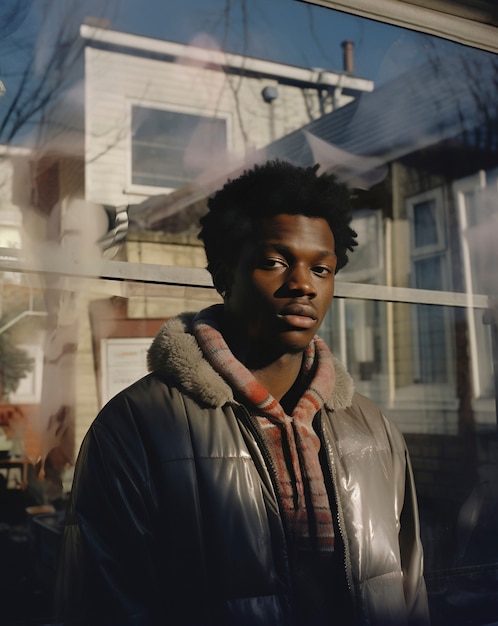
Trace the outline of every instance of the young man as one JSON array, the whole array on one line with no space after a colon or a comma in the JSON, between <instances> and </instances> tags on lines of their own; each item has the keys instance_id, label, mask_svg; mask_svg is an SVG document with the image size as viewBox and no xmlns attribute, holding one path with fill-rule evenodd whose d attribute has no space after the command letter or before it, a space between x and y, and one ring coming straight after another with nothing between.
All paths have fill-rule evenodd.
<instances>
[{"instance_id":1,"label":"young man","mask_svg":"<svg viewBox=\"0 0 498 626\"><path fill-rule=\"evenodd\" d=\"M280 162L270 162L244 173L212 197L199 236L204 241L209 270L224 302L195 314L185 314L166 322L148 352L150 374L115 397L100 413L85 439L78 460L62 550L58 589L64 624L310 626L363 624L397 626L428 623L416 500L408 454L401 434L371 402L355 393L352 379L316 334L333 298L335 273L347 263L347 252L357 244L352 230L347 189L330 176Z\"/></svg>"}]
</instances>

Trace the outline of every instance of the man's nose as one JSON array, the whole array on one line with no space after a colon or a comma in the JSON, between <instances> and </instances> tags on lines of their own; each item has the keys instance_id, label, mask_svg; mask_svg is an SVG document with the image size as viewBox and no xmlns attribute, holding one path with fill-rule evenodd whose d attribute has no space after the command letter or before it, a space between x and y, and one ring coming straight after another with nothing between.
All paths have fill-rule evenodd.
<instances>
[{"instance_id":1,"label":"man's nose","mask_svg":"<svg viewBox=\"0 0 498 626\"><path fill-rule=\"evenodd\" d=\"M316 295L316 290L311 272L308 268L300 264L295 264L289 270L287 281L287 285L290 291L298 293L301 295L305 295L312 296Z\"/></svg>"}]
</instances>

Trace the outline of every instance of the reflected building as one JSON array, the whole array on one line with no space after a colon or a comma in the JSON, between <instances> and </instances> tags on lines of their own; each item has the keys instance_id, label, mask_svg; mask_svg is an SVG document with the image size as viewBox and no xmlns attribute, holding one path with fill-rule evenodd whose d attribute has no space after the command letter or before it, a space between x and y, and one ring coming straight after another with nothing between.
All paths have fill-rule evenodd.
<instances>
[{"instance_id":1,"label":"reflected building","mask_svg":"<svg viewBox=\"0 0 498 626\"><path fill-rule=\"evenodd\" d=\"M330 113L270 145L268 154L308 165L319 159L357 188L355 225L365 246L337 278L342 280L425 291L426 305L392 304L382 315L372 303L349 302L341 329L335 323L330 339L359 380L371 377L379 382L364 385L366 392L397 415L405 431L456 432L461 424L475 421L492 427L496 422L490 333L483 323L483 312L472 305L475 294L495 295L498 285L493 269L498 261L489 240L498 232L497 179L496 85L498 65L494 56L462 50L453 56L436 57L338 110ZM467 294L469 305L465 313L437 306L439 293L460 292ZM357 338L358 324L368 333L361 347L341 338L348 333L348 323ZM423 408L427 416L423 418L413 407ZM371 366L363 365L365 357Z\"/></svg>"},{"instance_id":2,"label":"reflected building","mask_svg":"<svg viewBox=\"0 0 498 626\"><path fill-rule=\"evenodd\" d=\"M323 171L334 172L354 189L354 223L360 244L336 282L336 299L320 331L353 375L358 390L374 399L400 426L408 441L417 480L430 593L435 607L441 601L441 625L451 602L467 586L466 566L481 570L478 604L495 608L486 590L496 588L497 467L496 412L492 340L498 314L490 307L497 292L498 178L498 63L494 55L456 47L450 55L438 56L436 47L413 69L379 86L354 74L353 44L344 42L344 67L338 71L303 68L224 52L205 40L189 46L120 32L90 23L82 24L76 46L83 46L70 87L46 114L32 148L1 147L0 155L1 192L4 230L16 236L5 241L10 253L2 252L1 331L32 360L32 369L20 379L17 389L1 399L0 426L16 433L16 449L40 470L46 458L45 472L55 490L61 473L71 467L83 436L103 403L145 372L145 352L163 320L182 311L198 309L218 300L205 270L204 252L197 239L198 219L205 211L207 196L250 164L277 157L305 167L319 162ZM450 613L455 626L468 616L457 609ZM19 468L6 480L23 482Z\"/></svg>"},{"instance_id":3,"label":"reflected building","mask_svg":"<svg viewBox=\"0 0 498 626\"><path fill-rule=\"evenodd\" d=\"M371 81L353 75L353 44L343 41L344 66L340 72L303 68L226 53L204 41L205 47L161 41L84 23L79 30L85 51L72 86L47 115L38 149L10 158L24 173L11 181L24 181L29 162L34 211L26 211L25 229L34 241L42 231L44 240L60 243L76 262L108 256L130 263L203 268L206 260L197 240L198 221L210 193L245 167L268 158L280 158L306 166L319 162L322 170L336 173L354 189L355 209L354 224L361 244L338 278L338 296L321 331L356 378L358 387L395 416L404 432L455 434L468 427L492 425L496 420L490 331L482 322L483 309L475 307L475 296L495 293L493 235L496 231L497 145L495 94L498 66L494 56L470 51L432 58L376 89ZM60 345L75 343L89 388L63 405L75 405L76 449L99 407L113 394L106 390L113 365L106 360L105 332L95 316L106 308L102 303L80 302L81 294L74 295L67 280L52 278L43 306L56 329L75 334ZM106 312L118 316L116 340L126 338L125 318L148 327L190 305L187 300L143 296L123 303L111 300ZM365 300L347 289L348 298L341 298L341 283L379 286L376 297ZM379 289L392 287L425 293L423 302L410 302ZM457 308L438 304L446 293L468 294L468 306ZM130 373L109 387L113 393L140 371L130 363ZM82 343L80 309L90 310L86 339Z\"/></svg>"},{"instance_id":4,"label":"reflected building","mask_svg":"<svg viewBox=\"0 0 498 626\"><path fill-rule=\"evenodd\" d=\"M105 256L132 263L205 268L205 256L197 238L198 218L204 211L207 196L237 172L264 158L267 145L374 89L373 82L353 75L353 43L343 42L344 68L337 72L299 67L223 52L206 39L192 46L114 31L90 20L80 27L80 39L73 45L84 47L69 88L52 106L41 125L36 149L26 150L21 160L7 147L4 160L17 170L11 177L13 193L29 192L22 204L29 260L36 265L31 244L51 244L65 252L63 260L82 265ZM145 371L144 348L164 319L192 305L186 298L121 298L119 287L110 299L88 298L85 282L52 275L30 280L48 320L44 347L31 338L29 350L38 354L31 377L43 378L44 397L38 397L42 415L35 420L40 443L30 446L31 457L43 460L66 432L63 458L72 460L87 429L101 405L114 393ZM115 362L128 354L127 365ZM23 400L19 394L12 395L11 402ZM99 275L98 263L92 270ZM21 325L18 333L27 333Z\"/></svg>"}]
</instances>

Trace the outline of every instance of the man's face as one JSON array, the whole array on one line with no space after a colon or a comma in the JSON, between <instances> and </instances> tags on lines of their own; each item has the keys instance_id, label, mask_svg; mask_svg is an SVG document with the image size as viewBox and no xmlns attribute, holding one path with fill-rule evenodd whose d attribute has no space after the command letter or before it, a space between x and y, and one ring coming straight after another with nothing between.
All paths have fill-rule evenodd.
<instances>
[{"instance_id":1,"label":"man's face","mask_svg":"<svg viewBox=\"0 0 498 626\"><path fill-rule=\"evenodd\" d=\"M224 307L232 326L251 351L269 356L300 352L305 348L316 333L333 298L336 262L334 235L324 218L311 218L300 215L282 214L261 219L258 239L243 247L237 264L231 273L232 279Z\"/></svg>"}]
</instances>

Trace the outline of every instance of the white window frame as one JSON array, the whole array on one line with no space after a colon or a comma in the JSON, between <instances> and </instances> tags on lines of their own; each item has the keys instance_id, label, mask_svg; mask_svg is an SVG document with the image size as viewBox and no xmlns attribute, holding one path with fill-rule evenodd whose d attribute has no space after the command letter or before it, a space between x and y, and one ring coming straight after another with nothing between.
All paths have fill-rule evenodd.
<instances>
[{"instance_id":1,"label":"white window frame","mask_svg":"<svg viewBox=\"0 0 498 626\"><path fill-rule=\"evenodd\" d=\"M133 146L132 119L132 111L133 107L191 115L195 116L210 117L225 121L226 127L227 152L230 151L232 144L232 126L230 113L217 110L210 111L203 108L162 102L133 99L129 99L127 106L127 117L128 121L127 126L127 163L126 186L125 193L134 194L147 195L147 196L173 192L177 188L135 184L132 182L133 178L132 152Z\"/></svg>"},{"instance_id":2,"label":"white window frame","mask_svg":"<svg viewBox=\"0 0 498 626\"><path fill-rule=\"evenodd\" d=\"M461 249L465 290L469 300L469 304L466 308L468 324L470 358L473 396L478 399L489 395L489 390L483 387L482 380L488 380L493 393L493 371L491 361L492 355L488 353L485 329L482 322L482 315L478 314L471 305L472 297L475 293L473 286L471 254L468 243L467 234L469 226L467 217L466 194L474 193L487 188L487 176L485 171L481 170L477 174L462 179L453 183L452 187L456 202L459 225ZM489 358L483 358L483 349ZM496 185L498 194L498 181Z\"/></svg>"},{"instance_id":3,"label":"white window frame","mask_svg":"<svg viewBox=\"0 0 498 626\"><path fill-rule=\"evenodd\" d=\"M415 271L415 262L420 261L438 256L441 257L441 278L443 283L441 291L446 291L449 286L449 260L448 239L445 227L447 220L443 189L440 187L406 198L405 203L408 218L411 225L410 232L410 259L412 279L412 288L421 289L413 284ZM435 219L436 217L437 241L434 245L416 246L414 225L415 209L416 205L428 201L434 201L436 208ZM415 378L421 378L421 358L418 339L419 329L419 322L415 309L413 315L413 337L412 342L414 353L414 368ZM452 363L454 358L451 332L447 312L445 312L445 337L446 357L447 363ZM445 387L452 384L454 378L448 370L446 383L438 383L437 387ZM433 383L425 383L425 386L433 386Z\"/></svg>"}]
</instances>

